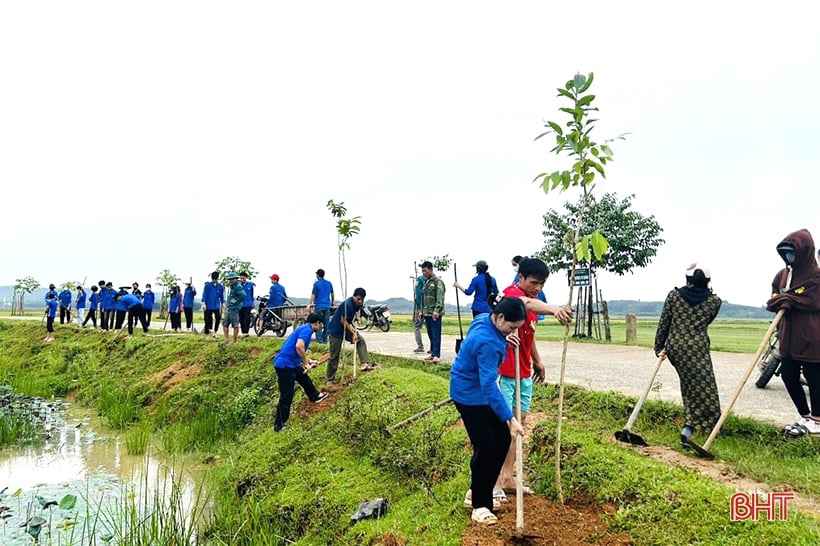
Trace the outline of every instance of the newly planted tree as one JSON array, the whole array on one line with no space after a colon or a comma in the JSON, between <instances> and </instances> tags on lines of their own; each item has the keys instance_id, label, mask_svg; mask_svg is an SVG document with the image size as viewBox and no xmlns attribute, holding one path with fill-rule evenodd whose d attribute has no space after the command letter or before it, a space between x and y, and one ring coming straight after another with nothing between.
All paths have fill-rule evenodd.
<instances>
[{"instance_id":1,"label":"newly planted tree","mask_svg":"<svg viewBox=\"0 0 820 546\"><path fill-rule=\"evenodd\" d=\"M555 145L550 152L560 155L567 154L573 161L571 168L537 175L535 179L546 193L553 191L565 192L573 188L580 188L582 194L574 228L567 238L572 255L568 307L572 306L576 264L580 261L590 262L590 253L599 259L608 251L608 244L604 236L597 230L583 235L584 216L591 202L597 174L605 179L605 165L614 158L607 141L595 142L591 135L596 120L589 116L598 109L592 105L596 96L588 92L593 82L593 72L586 76L578 74L563 87L558 89L558 96L570 101L571 105L558 109L571 118L564 125L551 121L546 122L546 131L537 136L536 140L548 135L554 135ZM559 378L559 396L556 429L555 463L557 498L563 504L563 493L561 479L561 438L562 430L565 368L570 327L568 323L565 328Z\"/></svg>"},{"instance_id":2,"label":"newly planted tree","mask_svg":"<svg viewBox=\"0 0 820 546\"><path fill-rule=\"evenodd\" d=\"M246 272L249 279L253 279L256 275L256 271L248 261L241 260L239 257L233 256L229 256L215 263L216 267L215 271L220 272L220 279L224 279L229 272L235 272L237 273Z\"/></svg>"},{"instance_id":3,"label":"newly planted tree","mask_svg":"<svg viewBox=\"0 0 820 546\"><path fill-rule=\"evenodd\" d=\"M331 198L326 205L331 214L336 220L339 271L340 275L340 284L342 291L343 298L347 299L347 282L346 251L350 249L350 238L360 232L361 217L357 216L352 218L347 218L347 210L343 202L336 203Z\"/></svg>"},{"instance_id":4,"label":"newly planted tree","mask_svg":"<svg viewBox=\"0 0 820 546\"><path fill-rule=\"evenodd\" d=\"M32 277L28 276L21 279L16 279L13 289L12 309L11 312L12 315L24 315L24 300L25 296L34 292L41 284Z\"/></svg>"},{"instance_id":5,"label":"newly planted tree","mask_svg":"<svg viewBox=\"0 0 820 546\"><path fill-rule=\"evenodd\" d=\"M180 278L176 275L171 273L169 269L163 269L156 278L157 284L162 287L161 301L159 317L161 319L166 319L168 315L170 292L171 287L178 285L180 282Z\"/></svg>"}]
</instances>

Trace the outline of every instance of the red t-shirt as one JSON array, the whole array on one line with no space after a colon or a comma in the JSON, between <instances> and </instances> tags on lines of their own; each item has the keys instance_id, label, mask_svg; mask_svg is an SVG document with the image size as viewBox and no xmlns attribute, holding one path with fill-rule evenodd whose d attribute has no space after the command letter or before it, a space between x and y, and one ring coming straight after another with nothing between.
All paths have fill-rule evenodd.
<instances>
[{"instance_id":1,"label":"red t-shirt","mask_svg":"<svg viewBox=\"0 0 820 546\"><path fill-rule=\"evenodd\" d=\"M527 316L525 322L518 330L518 334L520 341L519 349L520 371L520 377L523 379L531 377L532 373L532 359L531 357L532 347L535 340L535 327L538 317L536 313L527 311ZM515 358L514 349L508 348L506 352L506 357L503 363L499 367L498 371L500 375L511 378L515 378ZM517 282L503 290L504 295L508 297L517 297L526 296L525 292L519 288Z\"/></svg>"}]
</instances>

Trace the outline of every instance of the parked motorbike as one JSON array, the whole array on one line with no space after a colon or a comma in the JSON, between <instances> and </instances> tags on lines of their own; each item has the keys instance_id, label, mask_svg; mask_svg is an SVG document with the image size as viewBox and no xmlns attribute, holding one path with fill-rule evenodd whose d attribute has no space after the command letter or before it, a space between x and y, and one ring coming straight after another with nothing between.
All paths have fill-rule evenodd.
<instances>
[{"instance_id":1,"label":"parked motorbike","mask_svg":"<svg viewBox=\"0 0 820 546\"><path fill-rule=\"evenodd\" d=\"M760 375L755 384L757 388L765 388L770 381L775 376L780 376L781 370L781 355L778 349L778 337L776 331L770 341L769 346L762 356L758 364ZM807 385L805 378L801 372L800 380L803 385Z\"/></svg>"},{"instance_id":2,"label":"parked motorbike","mask_svg":"<svg viewBox=\"0 0 820 546\"><path fill-rule=\"evenodd\" d=\"M265 295L256 297L257 303L256 307L251 311L251 318L254 329L257 336L261 336L267 331L272 331L277 337L283 337L292 322L294 329L304 321L298 317L297 308L291 301L285 300L288 305L280 307L268 307L269 296Z\"/></svg>"},{"instance_id":3,"label":"parked motorbike","mask_svg":"<svg viewBox=\"0 0 820 546\"><path fill-rule=\"evenodd\" d=\"M378 327L382 332L389 332L392 322L388 306L385 304L370 306L363 306L355 323L356 328L361 331L368 330L374 327Z\"/></svg>"}]
</instances>

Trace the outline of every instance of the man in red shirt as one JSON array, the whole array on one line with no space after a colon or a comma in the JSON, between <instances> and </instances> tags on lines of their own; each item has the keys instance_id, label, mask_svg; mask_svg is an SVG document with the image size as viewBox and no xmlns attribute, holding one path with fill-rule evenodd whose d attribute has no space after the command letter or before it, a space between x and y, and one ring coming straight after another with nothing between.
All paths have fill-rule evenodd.
<instances>
[{"instance_id":1,"label":"man in red shirt","mask_svg":"<svg viewBox=\"0 0 820 546\"><path fill-rule=\"evenodd\" d=\"M518 329L519 345L519 356L521 391L521 416L520 421L523 427L530 406L534 381L541 382L545 381L545 370L535 342L535 327L538 321L538 315L553 315L560 323L565 324L572 318L572 310L548 304L537 299L549 274L548 268L542 260L535 258L523 258L519 264L517 282L503 290L505 297L524 297L528 308L526 322ZM514 411L516 401L515 376L515 355L513 349L508 348L505 360L499 367L499 385L505 399ZM502 501L504 490L515 490L515 481L513 473L515 458L515 443L511 445L495 487L495 495Z\"/></svg>"}]
</instances>

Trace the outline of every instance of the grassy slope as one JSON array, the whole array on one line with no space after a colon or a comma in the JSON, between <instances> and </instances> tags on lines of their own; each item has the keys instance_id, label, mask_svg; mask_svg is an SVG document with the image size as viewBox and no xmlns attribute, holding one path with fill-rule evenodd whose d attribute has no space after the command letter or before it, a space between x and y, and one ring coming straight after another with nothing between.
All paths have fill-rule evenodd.
<instances>
[{"instance_id":1,"label":"grassy slope","mask_svg":"<svg viewBox=\"0 0 820 546\"><path fill-rule=\"evenodd\" d=\"M276 389L269 358L281 340L252 338L233 348L192 336L136 338L106 345L99 334L59 327L57 342L41 344L42 328L38 323L0 321L0 376L29 395L74 394L80 403L98 407L112 425L124 428L146 422L162 437L166 449L201 450L219 455L216 470L215 519L209 531L211 544L283 544L286 537L304 544L361 544L389 534L414 544L456 544L468 520L460 502L469 482L469 450L464 429L453 427L458 414L449 405L386 438L380 430L447 397L446 367L431 369L416 362L395 358L383 358L384 369L353 380L323 404L311 405L299 393L288 430L280 435L271 432L272 406ZM645 544L820 544L818 521L792 513L787 522L729 522L729 490L693 472L668 467L611 442L612 431L622 428L634 401L614 393L592 393L569 387L563 468L565 497L582 491L619 508L611 523ZM820 494L820 483L808 477L820 475L820 443L807 439L787 443L778 439L775 428L730 417L712 451L743 473L781 489ZM649 401L636 427L650 443L673 445L683 412L674 405ZM553 423L548 418L533 436L528 474L537 492L549 494L553 491ZM392 505L387 518L350 525L349 518L362 500L386 496ZM192 365L202 372L170 390L145 378L175 364ZM538 386L533 410L555 415L555 387Z\"/></svg>"}]
</instances>

